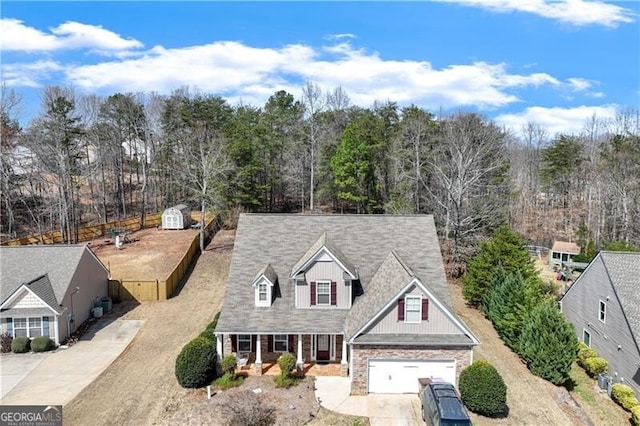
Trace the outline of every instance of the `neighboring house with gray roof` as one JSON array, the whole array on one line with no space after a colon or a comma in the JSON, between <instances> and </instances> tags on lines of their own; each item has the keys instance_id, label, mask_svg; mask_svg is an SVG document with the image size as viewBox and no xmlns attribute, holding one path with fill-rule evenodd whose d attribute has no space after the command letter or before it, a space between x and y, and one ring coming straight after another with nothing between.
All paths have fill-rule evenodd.
<instances>
[{"instance_id":1,"label":"neighboring house with gray roof","mask_svg":"<svg viewBox=\"0 0 640 426\"><path fill-rule=\"evenodd\" d=\"M350 378L352 394L381 393L412 393L418 391L418 378L427 377L455 382L460 371L472 362L472 348L480 342L453 311L435 227L433 216L256 214L242 214L239 220L222 311L216 329L218 357L233 353L241 359L252 358L256 372L261 375L264 361L274 361L282 352L293 352L300 368L306 363L340 363L342 374Z\"/></svg>"},{"instance_id":2,"label":"neighboring house with gray roof","mask_svg":"<svg viewBox=\"0 0 640 426\"><path fill-rule=\"evenodd\" d=\"M615 382L623 382L633 387L638 396L640 393L640 253L608 252L600 252L593 260L562 298L560 303L564 314L574 326L578 336L583 342L597 351L599 355L609 362L609 374Z\"/></svg>"},{"instance_id":3,"label":"neighboring house with gray roof","mask_svg":"<svg viewBox=\"0 0 640 426\"><path fill-rule=\"evenodd\" d=\"M108 288L108 270L87 245L32 245L28 246L0 246L0 331L10 333L13 337L26 336L32 338L39 336L49 336L58 346L81 324L89 318L95 302L107 296Z\"/></svg>"}]
</instances>

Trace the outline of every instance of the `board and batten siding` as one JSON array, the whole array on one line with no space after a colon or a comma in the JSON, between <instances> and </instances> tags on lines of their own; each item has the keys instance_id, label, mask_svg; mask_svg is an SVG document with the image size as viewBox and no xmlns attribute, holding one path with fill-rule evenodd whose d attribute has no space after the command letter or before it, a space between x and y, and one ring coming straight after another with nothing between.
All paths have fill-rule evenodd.
<instances>
[{"instance_id":1,"label":"board and batten siding","mask_svg":"<svg viewBox=\"0 0 640 426\"><path fill-rule=\"evenodd\" d=\"M373 334L398 334L402 333L415 334L421 333L436 334L463 334L460 330L431 299L429 301L429 315L428 320L417 323L408 323L398 320L398 307L397 303L393 303L376 323L366 332ZM404 295L412 295L426 297L418 287L414 286Z\"/></svg>"},{"instance_id":2,"label":"board and batten siding","mask_svg":"<svg viewBox=\"0 0 640 426\"><path fill-rule=\"evenodd\" d=\"M345 281L343 275L343 271L338 264L332 261L316 261L305 274L305 283L302 285L296 282L296 299L298 308L351 308L352 289L351 285L345 285ZM310 283L319 281L332 281L336 282L336 306L311 306L310 294L311 292Z\"/></svg>"},{"instance_id":3,"label":"board and batten siding","mask_svg":"<svg viewBox=\"0 0 640 426\"><path fill-rule=\"evenodd\" d=\"M562 301L562 310L564 314L574 327L579 340L583 341L583 330L590 333L591 347L598 352L599 356L606 359L609 364L609 373L613 378L614 382L620 382L623 378L625 383L633 387L636 393L640 395L640 354L633 340L630 329L611 283L602 259L598 256L569 291ZM606 316L604 324L599 318L599 305L600 301L606 302Z\"/></svg>"}]
</instances>

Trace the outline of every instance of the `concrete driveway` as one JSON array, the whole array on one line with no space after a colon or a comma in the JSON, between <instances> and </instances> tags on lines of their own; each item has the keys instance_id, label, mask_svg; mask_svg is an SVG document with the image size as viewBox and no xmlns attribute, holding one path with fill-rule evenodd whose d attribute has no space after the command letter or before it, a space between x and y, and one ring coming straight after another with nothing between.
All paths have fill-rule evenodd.
<instances>
[{"instance_id":1,"label":"concrete driveway","mask_svg":"<svg viewBox=\"0 0 640 426\"><path fill-rule=\"evenodd\" d=\"M79 342L67 349L58 348L55 352L40 354L14 354L1 357L0 376L2 383L2 397L0 404L29 405L64 405L71 401L82 389L88 385L112 363L130 343L144 322L136 320L116 320L110 321L105 319L93 325Z\"/></svg>"},{"instance_id":2,"label":"concrete driveway","mask_svg":"<svg viewBox=\"0 0 640 426\"><path fill-rule=\"evenodd\" d=\"M421 410L420 401L417 394L371 394L364 396L349 396L349 378L320 376L315 379L316 397L322 406L332 411L350 415L368 417L372 426L416 426L425 424L421 417Z\"/></svg>"}]
</instances>

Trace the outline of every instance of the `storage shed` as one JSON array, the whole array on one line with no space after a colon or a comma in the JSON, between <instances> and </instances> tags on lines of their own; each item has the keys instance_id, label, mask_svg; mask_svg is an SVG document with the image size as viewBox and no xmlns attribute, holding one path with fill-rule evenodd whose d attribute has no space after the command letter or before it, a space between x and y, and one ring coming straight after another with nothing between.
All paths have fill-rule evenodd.
<instances>
[{"instance_id":1,"label":"storage shed","mask_svg":"<svg viewBox=\"0 0 640 426\"><path fill-rule=\"evenodd\" d=\"M553 246L549 253L549 267L553 269L556 265L561 266L563 263L572 262L574 256L580 254L581 248L576 244L571 242L559 241L554 241Z\"/></svg>"},{"instance_id":2,"label":"storage shed","mask_svg":"<svg viewBox=\"0 0 640 426\"><path fill-rule=\"evenodd\" d=\"M191 214L191 208L184 204L180 204L175 206L168 208L163 212L162 217L162 229L184 229L188 227L192 223Z\"/></svg>"}]
</instances>

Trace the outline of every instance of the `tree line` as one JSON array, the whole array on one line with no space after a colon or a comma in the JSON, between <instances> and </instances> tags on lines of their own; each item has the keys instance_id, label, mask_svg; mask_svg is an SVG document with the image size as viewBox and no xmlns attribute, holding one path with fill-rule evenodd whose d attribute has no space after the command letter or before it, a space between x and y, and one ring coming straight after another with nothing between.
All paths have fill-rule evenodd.
<instances>
[{"instance_id":1,"label":"tree line","mask_svg":"<svg viewBox=\"0 0 640 426\"><path fill-rule=\"evenodd\" d=\"M453 263L500 225L507 224L539 245L549 245L553 239L577 239L579 234L599 247L603 242L620 241L640 246L640 120L638 110L621 110L614 120L592 119L579 134L549 135L544 128L532 122L518 133L508 131L477 112L462 111L438 115L414 105L403 107L392 101L378 102L367 108L352 105L347 93L340 87L325 92L314 82L307 82L299 99L285 91L277 91L261 106L230 103L223 97L182 87L165 96L155 93L117 93L110 96L81 95L66 87L50 86L42 89L42 108L24 127L19 123L20 94L2 87L2 191L1 230L3 240L60 229L68 242L75 242L78 226L138 215L144 220L145 215L182 202L200 210L268 212L328 211L349 213L434 214L446 250L453 254Z\"/></svg>"}]
</instances>

